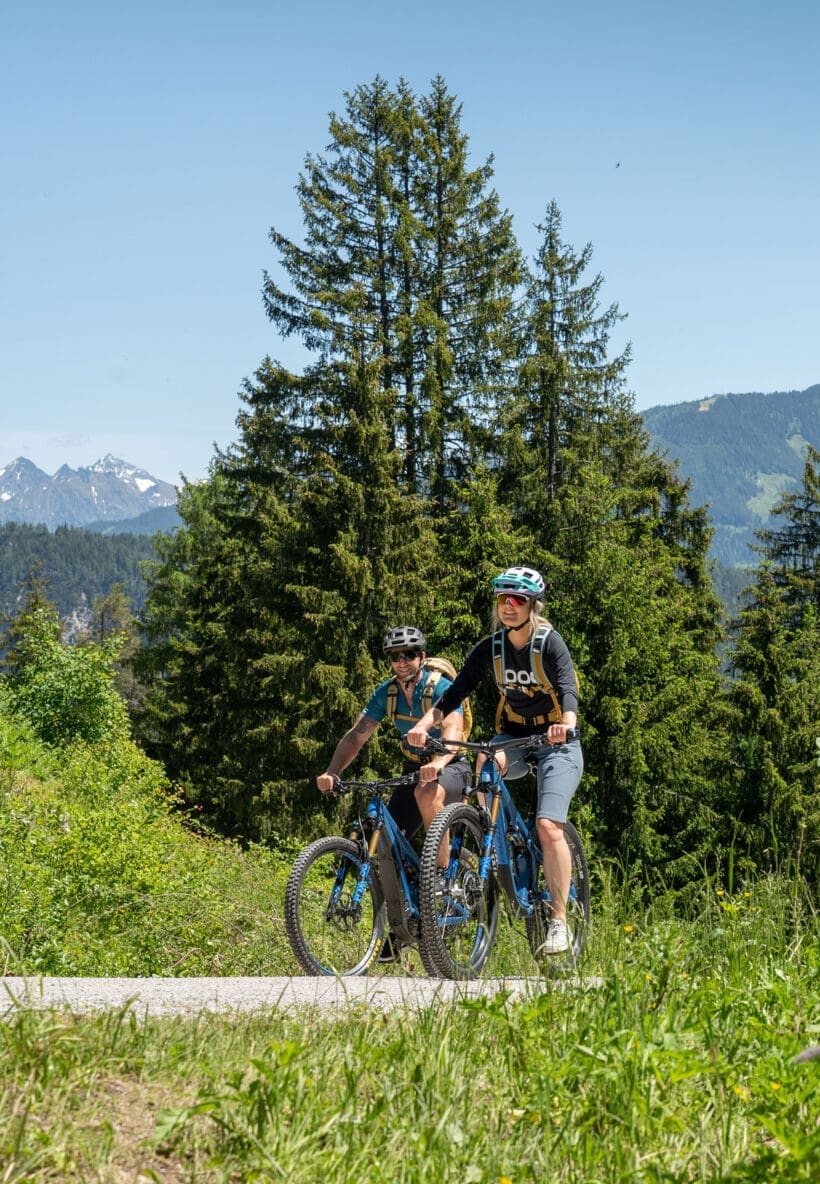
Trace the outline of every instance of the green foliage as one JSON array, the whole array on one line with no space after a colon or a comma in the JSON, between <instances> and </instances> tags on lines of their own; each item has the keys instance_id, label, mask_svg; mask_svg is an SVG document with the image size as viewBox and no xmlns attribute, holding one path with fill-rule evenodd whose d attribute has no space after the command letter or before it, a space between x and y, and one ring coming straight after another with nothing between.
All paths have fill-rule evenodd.
<instances>
[{"instance_id":1,"label":"green foliage","mask_svg":"<svg viewBox=\"0 0 820 1184\"><path fill-rule=\"evenodd\" d=\"M293 968L283 941L279 907L286 869L262 848L242 852L229 843L196 835L173 813L171 790L162 769L122 737L94 743L79 740L59 749L44 749L3 693L0 697L0 936L6 967L18 973L57 975L154 975L290 972Z\"/></svg>"},{"instance_id":2,"label":"green foliage","mask_svg":"<svg viewBox=\"0 0 820 1184\"><path fill-rule=\"evenodd\" d=\"M128 731L127 708L113 685L113 665L122 648L123 638L116 634L98 646L91 644L81 647L66 646L59 640L59 623L54 605L29 602L29 606L14 625L15 647L9 656L13 671L10 687L12 701L46 743L59 744L79 739L91 742L124 737Z\"/></svg>"},{"instance_id":3,"label":"green foliage","mask_svg":"<svg viewBox=\"0 0 820 1184\"><path fill-rule=\"evenodd\" d=\"M3 666L13 673L23 660L23 654L27 640L42 645L59 640L61 631L55 604L49 597L47 580L42 576L42 565L38 563L33 566L19 591L23 602L16 615L5 619Z\"/></svg>"},{"instance_id":4,"label":"green foliage","mask_svg":"<svg viewBox=\"0 0 820 1184\"><path fill-rule=\"evenodd\" d=\"M242 418L243 440L215 463L210 484L184 489L179 509L188 526L162 545L163 561L152 575L153 591L143 623L147 645L135 662L140 676L154 682L140 727L153 752L164 760L172 775L187 781L189 800L203 806L211 823L234 835L265 837L275 813L279 821L320 808L313 777L329 737L347 727L378 674L373 658L389 625L425 615L437 545L418 502L396 489L398 458L385 429L382 408L387 397L365 365L338 375L321 366L300 380L271 365L263 367L246 393L251 410ZM303 409L312 399L314 427L308 430L290 418L288 396L297 389ZM379 746L371 746L371 758L379 763ZM424 566L415 567L418 554L426 556Z\"/></svg>"},{"instance_id":5,"label":"green foliage","mask_svg":"<svg viewBox=\"0 0 820 1184\"><path fill-rule=\"evenodd\" d=\"M782 529L760 532L764 561L747 593L735 629L735 644L732 654L733 681L729 689L731 773L731 808L751 861L777 866L798 854L805 874L816 882L820 869L820 807L818 803L818 736L820 672L820 641L818 563L820 552L820 507L818 500L818 452L809 448L802 490L784 497L773 513L785 522Z\"/></svg>"},{"instance_id":6,"label":"green foliage","mask_svg":"<svg viewBox=\"0 0 820 1184\"><path fill-rule=\"evenodd\" d=\"M782 592L784 600L791 608L794 615L793 624L799 627L803 611L808 607L815 609L820 605L820 452L809 445L806 455L802 487L794 492L785 494L772 509L772 520L785 520L785 525L778 529L774 527L757 532L760 543L755 549L762 552L772 562L776 581Z\"/></svg>"}]
</instances>

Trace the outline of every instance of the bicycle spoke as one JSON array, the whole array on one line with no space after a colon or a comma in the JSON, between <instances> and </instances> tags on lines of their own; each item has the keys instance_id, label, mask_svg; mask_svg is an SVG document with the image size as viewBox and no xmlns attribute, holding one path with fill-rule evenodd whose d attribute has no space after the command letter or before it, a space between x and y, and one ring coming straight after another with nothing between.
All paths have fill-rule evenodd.
<instances>
[{"instance_id":1,"label":"bicycle spoke","mask_svg":"<svg viewBox=\"0 0 820 1184\"><path fill-rule=\"evenodd\" d=\"M361 865L359 847L351 841L340 837L331 836L316 841L305 850L295 864L288 882L285 903L285 922L290 944L302 968L310 974L353 975L365 973L379 952L384 935L383 905L378 884L372 877L363 893L356 893Z\"/></svg>"},{"instance_id":2,"label":"bicycle spoke","mask_svg":"<svg viewBox=\"0 0 820 1184\"><path fill-rule=\"evenodd\" d=\"M480 972L489 956L495 938L498 918L498 905L494 879L482 880L478 874L483 838L483 828L476 811L471 805L457 804L441 812L430 827L423 851L419 892L419 903L422 920L421 956L428 973L454 978L473 978ZM439 873L437 866L439 847L449 832L451 857L445 880Z\"/></svg>"}]
</instances>

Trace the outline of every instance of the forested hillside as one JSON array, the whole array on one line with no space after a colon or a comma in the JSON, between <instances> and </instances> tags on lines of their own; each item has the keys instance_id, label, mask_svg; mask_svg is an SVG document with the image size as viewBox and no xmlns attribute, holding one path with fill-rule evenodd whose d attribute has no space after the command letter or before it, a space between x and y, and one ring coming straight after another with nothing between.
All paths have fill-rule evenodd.
<instances>
[{"instance_id":1,"label":"forested hillside","mask_svg":"<svg viewBox=\"0 0 820 1184\"><path fill-rule=\"evenodd\" d=\"M125 534L105 536L78 528L60 527L51 532L46 527L7 523L0 525L0 613L6 617L14 615L20 608L22 591L32 572L38 572L62 617L69 617L84 605L88 608L96 597L107 595L114 583L121 584L134 612L144 605L146 589L140 564L156 557L152 538Z\"/></svg>"},{"instance_id":2,"label":"forested hillside","mask_svg":"<svg viewBox=\"0 0 820 1184\"><path fill-rule=\"evenodd\" d=\"M754 531L771 526L771 510L781 493L795 492L802 480L807 444L820 449L820 384L802 391L716 395L710 398L672 405L652 407L642 413L653 443L680 463L680 473L692 479L692 500L708 504L715 531L710 553L724 566L756 566L757 558L748 548L755 540Z\"/></svg>"},{"instance_id":3,"label":"forested hillside","mask_svg":"<svg viewBox=\"0 0 820 1184\"><path fill-rule=\"evenodd\" d=\"M147 511L135 517L113 521L90 522L85 529L93 532L111 536L121 534L151 536L158 531L173 532L180 524L180 518L175 506L166 506Z\"/></svg>"}]
</instances>

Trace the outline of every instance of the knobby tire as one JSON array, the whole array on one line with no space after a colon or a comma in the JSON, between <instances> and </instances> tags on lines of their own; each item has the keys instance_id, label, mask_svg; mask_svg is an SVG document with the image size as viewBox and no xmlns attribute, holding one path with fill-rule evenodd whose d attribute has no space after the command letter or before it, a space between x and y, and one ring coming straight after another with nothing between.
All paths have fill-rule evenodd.
<instances>
[{"instance_id":1,"label":"knobby tire","mask_svg":"<svg viewBox=\"0 0 820 1184\"><path fill-rule=\"evenodd\" d=\"M419 907L421 919L420 956L428 974L459 980L474 979L480 974L490 954L496 936L498 920L498 894L495 879L491 874L486 882L479 881L478 869L484 831L477 810L471 804L459 803L446 808L438 814L429 828L422 853L419 882ZM449 830L452 853L454 839L461 839L462 845L455 877L441 893L437 876L438 854L442 841Z\"/></svg>"},{"instance_id":2,"label":"knobby tire","mask_svg":"<svg viewBox=\"0 0 820 1184\"><path fill-rule=\"evenodd\" d=\"M567 904L566 913L570 939L570 949L564 954L542 954L540 949L546 938L547 927L551 916L549 901L542 898L545 887L542 863L538 861L537 890L540 901L535 910L533 917L526 920L526 927L528 942L533 955L543 971L557 975L569 973L573 970L584 949L590 918L590 889L588 864L580 835L572 822L565 822L564 833L571 855L571 893Z\"/></svg>"},{"instance_id":3,"label":"knobby tire","mask_svg":"<svg viewBox=\"0 0 820 1184\"><path fill-rule=\"evenodd\" d=\"M310 844L298 857L290 873L285 894L285 928L291 948L302 969L309 975L355 976L365 974L374 962L383 944L385 925L382 892L377 879L372 875L360 906L355 910L350 901L357 882L362 860L362 849L354 841L338 836L326 836ZM335 902L330 899L338 879L344 880Z\"/></svg>"}]
</instances>

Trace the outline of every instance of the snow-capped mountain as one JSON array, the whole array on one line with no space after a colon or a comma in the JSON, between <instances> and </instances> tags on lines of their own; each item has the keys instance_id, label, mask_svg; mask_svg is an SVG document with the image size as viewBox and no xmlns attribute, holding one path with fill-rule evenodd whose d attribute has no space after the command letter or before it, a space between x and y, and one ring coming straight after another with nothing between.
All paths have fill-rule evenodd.
<instances>
[{"instance_id":1,"label":"snow-capped mountain","mask_svg":"<svg viewBox=\"0 0 820 1184\"><path fill-rule=\"evenodd\" d=\"M150 510L176 504L177 492L174 486L109 454L91 466L74 469L64 465L51 477L26 458L18 458L0 470L0 523L9 522L44 524L52 529L60 525L83 526L93 522L110 521L136 517Z\"/></svg>"}]
</instances>

